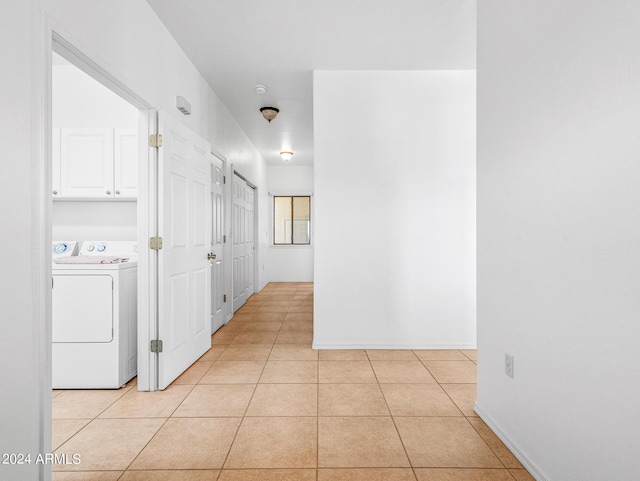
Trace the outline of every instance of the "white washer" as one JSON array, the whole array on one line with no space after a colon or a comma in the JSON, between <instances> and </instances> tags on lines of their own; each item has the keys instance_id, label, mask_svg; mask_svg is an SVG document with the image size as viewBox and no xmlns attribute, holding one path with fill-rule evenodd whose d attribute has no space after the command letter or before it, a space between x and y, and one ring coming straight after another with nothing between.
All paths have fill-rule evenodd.
<instances>
[{"instance_id":1,"label":"white washer","mask_svg":"<svg viewBox=\"0 0 640 481\"><path fill-rule=\"evenodd\" d=\"M87 262L92 262L91 256L116 256L129 258L126 262L111 264L82 263L66 264L53 264L52 319L52 383L54 389L99 389L118 388L125 384L137 374L137 242L109 241L84 241L76 259L87 255Z\"/></svg>"}]
</instances>

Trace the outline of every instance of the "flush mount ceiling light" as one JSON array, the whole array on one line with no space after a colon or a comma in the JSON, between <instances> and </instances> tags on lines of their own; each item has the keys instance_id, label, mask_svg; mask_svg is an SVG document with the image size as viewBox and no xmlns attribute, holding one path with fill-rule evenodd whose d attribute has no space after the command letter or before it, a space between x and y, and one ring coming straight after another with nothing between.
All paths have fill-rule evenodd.
<instances>
[{"instance_id":1,"label":"flush mount ceiling light","mask_svg":"<svg viewBox=\"0 0 640 481\"><path fill-rule=\"evenodd\" d=\"M274 107L261 107L260 111L265 119L270 123L273 119L275 119L279 112L279 109L278 109Z\"/></svg>"},{"instance_id":2,"label":"flush mount ceiling light","mask_svg":"<svg viewBox=\"0 0 640 481\"><path fill-rule=\"evenodd\" d=\"M282 151L284 152L280 152L280 154L284 161L287 162L292 158L293 154L293 152L287 151Z\"/></svg>"},{"instance_id":3,"label":"flush mount ceiling light","mask_svg":"<svg viewBox=\"0 0 640 481\"><path fill-rule=\"evenodd\" d=\"M255 91L256 93L261 95L265 94L268 90L268 87L264 85L260 84L259 84L255 86Z\"/></svg>"}]
</instances>

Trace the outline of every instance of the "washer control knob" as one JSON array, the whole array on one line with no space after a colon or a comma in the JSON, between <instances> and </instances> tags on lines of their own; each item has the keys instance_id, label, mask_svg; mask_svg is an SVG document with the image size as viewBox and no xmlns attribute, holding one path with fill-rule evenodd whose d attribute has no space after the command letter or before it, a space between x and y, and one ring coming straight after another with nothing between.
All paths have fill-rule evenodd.
<instances>
[{"instance_id":1,"label":"washer control knob","mask_svg":"<svg viewBox=\"0 0 640 481\"><path fill-rule=\"evenodd\" d=\"M106 246L104 244L99 244L97 248L98 252L104 252L106 248Z\"/></svg>"},{"instance_id":2,"label":"washer control knob","mask_svg":"<svg viewBox=\"0 0 640 481\"><path fill-rule=\"evenodd\" d=\"M87 251L92 252L95 248L93 244L91 244L87 247Z\"/></svg>"}]
</instances>

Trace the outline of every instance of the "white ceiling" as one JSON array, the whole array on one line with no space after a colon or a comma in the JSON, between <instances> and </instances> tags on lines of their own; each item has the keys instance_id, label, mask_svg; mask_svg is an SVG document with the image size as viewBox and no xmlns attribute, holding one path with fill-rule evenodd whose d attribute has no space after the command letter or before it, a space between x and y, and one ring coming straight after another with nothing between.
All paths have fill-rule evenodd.
<instances>
[{"instance_id":1,"label":"white ceiling","mask_svg":"<svg viewBox=\"0 0 640 481\"><path fill-rule=\"evenodd\" d=\"M290 150L295 153L288 165L311 165L313 160L312 70L430 70L475 69L476 37L476 0L147 0L150 5L223 102L268 163L283 166L279 151ZM258 110L263 106L273 106L280 109L280 115L269 125ZM265 84L269 89L265 95L255 94L256 84Z\"/></svg>"}]
</instances>

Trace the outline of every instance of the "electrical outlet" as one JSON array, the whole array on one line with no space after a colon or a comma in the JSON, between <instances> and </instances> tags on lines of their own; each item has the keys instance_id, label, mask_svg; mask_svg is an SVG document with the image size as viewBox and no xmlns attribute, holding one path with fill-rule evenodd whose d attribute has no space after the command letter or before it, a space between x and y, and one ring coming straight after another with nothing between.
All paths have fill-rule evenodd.
<instances>
[{"instance_id":1,"label":"electrical outlet","mask_svg":"<svg viewBox=\"0 0 640 481\"><path fill-rule=\"evenodd\" d=\"M514 375L514 360L513 355L509 354L510 353L505 353L505 374L513 379Z\"/></svg>"}]
</instances>

